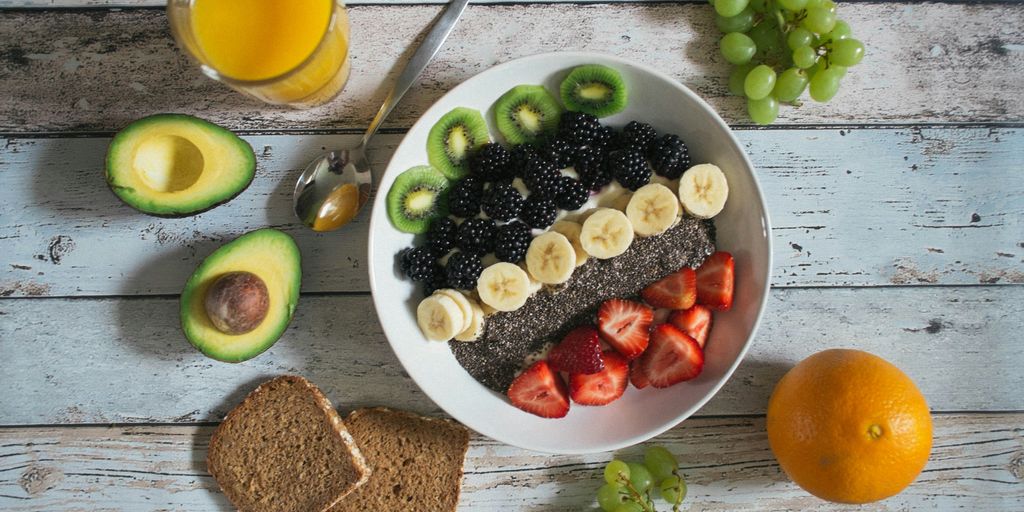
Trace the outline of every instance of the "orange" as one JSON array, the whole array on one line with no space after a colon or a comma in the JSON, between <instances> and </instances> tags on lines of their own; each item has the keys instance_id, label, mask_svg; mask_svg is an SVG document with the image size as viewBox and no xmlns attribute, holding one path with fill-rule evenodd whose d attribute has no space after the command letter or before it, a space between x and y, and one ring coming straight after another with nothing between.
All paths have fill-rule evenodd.
<instances>
[{"instance_id":1,"label":"orange","mask_svg":"<svg viewBox=\"0 0 1024 512\"><path fill-rule=\"evenodd\" d=\"M770 446L782 469L796 484L819 498L840 503L865 503L880 500L899 493L915 479L927 463L932 443L932 424L927 403L913 381L894 365L879 357L859 350L831 349L810 356L791 369L777 384L769 401L766 422Z\"/></svg>"}]
</instances>

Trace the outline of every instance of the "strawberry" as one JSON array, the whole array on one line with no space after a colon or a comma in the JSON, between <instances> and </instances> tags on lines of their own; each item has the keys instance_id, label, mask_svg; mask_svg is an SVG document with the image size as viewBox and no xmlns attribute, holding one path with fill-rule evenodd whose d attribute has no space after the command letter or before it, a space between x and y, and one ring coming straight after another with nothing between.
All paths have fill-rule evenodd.
<instances>
[{"instance_id":1,"label":"strawberry","mask_svg":"<svg viewBox=\"0 0 1024 512\"><path fill-rule=\"evenodd\" d=\"M731 254L726 252L716 252L709 256L696 271L697 291L697 302L716 310L730 310L733 300L734 280L734 260Z\"/></svg>"},{"instance_id":2,"label":"strawberry","mask_svg":"<svg viewBox=\"0 0 1024 512\"><path fill-rule=\"evenodd\" d=\"M602 338L628 360L635 358L641 354L647 347L649 340L649 331L653 316L653 310L641 303L623 299L614 298L608 300L601 304L597 314L599 330Z\"/></svg>"},{"instance_id":3,"label":"strawberry","mask_svg":"<svg viewBox=\"0 0 1024 512\"><path fill-rule=\"evenodd\" d=\"M635 360L630 363L630 381L636 389L641 389L646 388L650 383L646 375L640 367L639 360Z\"/></svg>"},{"instance_id":4,"label":"strawberry","mask_svg":"<svg viewBox=\"0 0 1024 512\"><path fill-rule=\"evenodd\" d=\"M712 323L712 313L710 309L705 306L697 304L688 309L673 311L668 318L668 322L672 324L691 337L704 349L707 340Z\"/></svg>"},{"instance_id":5,"label":"strawberry","mask_svg":"<svg viewBox=\"0 0 1024 512\"><path fill-rule=\"evenodd\" d=\"M657 325L651 334L650 347L639 360L639 368L647 377L653 387L658 388L668 387L679 382L695 378L701 373L704 363L704 355L699 345L694 339L671 324L666 324Z\"/></svg>"},{"instance_id":6,"label":"strawberry","mask_svg":"<svg viewBox=\"0 0 1024 512\"><path fill-rule=\"evenodd\" d=\"M697 300L697 280L695 271L690 268L683 268L647 286L640 294L647 303L656 308L685 309L692 307Z\"/></svg>"},{"instance_id":7,"label":"strawberry","mask_svg":"<svg viewBox=\"0 0 1024 512\"><path fill-rule=\"evenodd\" d=\"M622 396L626 388L629 378L629 366L625 359L614 351L608 350L603 353L605 368L601 372L589 375L583 374L571 374L569 380L570 396L574 402L584 405L606 405Z\"/></svg>"},{"instance_id":8,"label":"strawberry","mask_svg":"<svg viewBox=\"0 0 1024 512\"><path fill-rule=\"evenodd\" d=\"M546 361L541 360L535 363L515 378L508 390L507 395L514 406L532 414L545 418L560 418L565 417L569 410L570 404L566 385L560 376L550 368Z\"/></svg>"},{"instance_id":9,"label":"strawberry","mask_svg":"<svg viewBox=\"0 0 1024 512\"><path fill-rule=\"evenodd\" d=\"M574 374L594 374L604 369L599 336L597 329L592 325L579 327L568 333L562 341L549 352L548 359L551 368L555 371L562 371Z\"/></svg>"}]
</instances>

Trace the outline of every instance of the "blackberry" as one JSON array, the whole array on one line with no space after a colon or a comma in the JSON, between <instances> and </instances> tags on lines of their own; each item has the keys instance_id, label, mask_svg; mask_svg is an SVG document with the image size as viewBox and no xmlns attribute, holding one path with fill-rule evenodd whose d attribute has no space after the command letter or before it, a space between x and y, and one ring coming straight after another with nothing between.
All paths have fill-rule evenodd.
<instances>
[{"instance_id":1,"label":"blackberry","mask_svg":"<svg viewBox=\"0 0 1024 512\"><path fill-rule=\"evenodd\" d=\"M537 148L528 144L521 144L513 148L510 152L510 161L508 165L509 174L513 177L524 177L528 168L532 162L538 158Z\"/></svg>"},{"instance_id":2,"label":"blackberry","mask_svg":"<svg viewBox=\"0 0 1024 512\"><path fill-rule=\"evenodd\" d=\"M577 152L574 167L584 188L594 191L599 190L611 182L612 177L605 164L605 155L600 149L592 147L582 147Z\"/></svg>"},{"instance_id":3,"label":"blackberry","mask_svg":"<svg viewBox=\"0 0 1024 512\"><path fill-rule=\"evenodd\" d=\"M612 146L616 135L615 131L611 127L601 126L601 128L597 131L593 140L589 145L590 147L606 151Z\"/></svg>"},{"instance_id":4,"label":"blackberry","mask_svg":"<svg viewBox=\"0 0 1024 512\"><path fill-rule=\"evenodd\" d=\"M539 149L539 155L551 162L559 169L566 168L572 164L577 146L563 138L557 136L549 138Z\"/></svg>"},{"instance_id":5,"label":"blackberry","mask_svg":"<svg viewBox=\"0 0 1024 512\"><path fill-rule=\"evenodd\" d=\"M581 112L567 111L561 115L558 130L558 135L572 143L579 145L588 145L596 138L598 131L602 128L597 117L586 113Z\"/></svg>"},{"instance_id":6,"label":"blackberry","mask_svg":"<svg viewBox=\"0 0 1024 512\"><path fill-rule=\"evenodd\" d=\"M514 221L498 228L495 246L495 255L499 260L512 263L518 263L524 259L530 243L532 239L530 228L522 222L518 221Z\"/></svg>"},{"instance_id":7,"label":"blackberry","mask_svg":"<svg viewBox=\"0 0 1024 512\"><path fill-rule=\"evenodd\" d=\"M434 270L429 278L425 280L423 284L425 296L429 296L439 289L449 288L446 270L439 265L435 265Z\"/></svg>"},{"instance_id":8,"label":"blackberry","mask_svg":"<svg viewBox=\"0 0 1024 512\"><path fill-rule=\"evenodd\" d=\"M491 185L491 188L485 192L482 203L482 210L492 219L503 221L508 221L518 216L524 202L523 196L508 182L499 182Z\"/></svg>"},{"instance_id":9,"label":"blackberry","mask_svg":"<svg viewBox=\"0 0 1024 512\"><path fill-rule=\"evenodd\" d=\"M481 256L494 250L494 239L496 227L494 220L477 218L472 218L464 221L459 227L457 244L459 249L466 253Z\"/></svg>"},{"instance_id":10,"label":"blackberry","mask_svg":"<svg viewBox=\"0 0 1024 512\"><path fill-rule=\"evenodd\" d=\"M456 252L449 258L445 267L445 272L447 280L447 285L453 288L464 290L472 290L476 288L477 281L483 269L482 263L479 257L474 255L462 252Z\"/></svg>"},{"instance_id":11,"label":"blackberry","mask_svg":"<svg viewBox=\"0 0 1024 512\"><path fill-rule=\"evenodd\" d=\"M450 217L441 217L433 221L427 235L427 245L432 251L437 258L446 255L455 245L458 237L458 226Z\"/></svg>"},{"instance_id":12,"label":"blackberry","mask_svg":"<svg viewBox=\"0 0 1024 512\"><path fill-rule=\"evenodd\" d=\"M559 180L561 174L554 164L546 160L540 158L536 158L530 162L523 177L523 181L529 190L531 195L548 199L552 199L557 196L560 184Z\"/></svg>"},{"instance_id":13,"label":"blackberry","mask_svg":"<svg viewBox=\"0 0 1024 512\"><path fill-rule=\"evenodd\" d=\"M483 182L478 178L474 176L467 176L455 183L451 188L448 195L449 203L449 212L457 217L466 218L475 217L480 211L480 203L483 190Z\"/></svg>"},{"instance_id":14,"label":"blackberry","mask_svg":"<svg viewBox=\"0 0 1024 512\"><path fill-rule=\"evenodd\" d=\"M686 169L690 167L691 162L686 145L677 135L667 134L651 144L648 154L652 167L656 173L669 179L678 179Z\"/></svg>"},{"instance_id":15,"label":"blackberry","mask_svg":"<svg viewBox=\"0 0 1024 512\"><path fill-rule=\"evenodd\" d=\"M579 209L588 200L590 195L588 189L579 181L567 176L562 176L560 189L558 194L555 199L555 204L563 210L572 211Z\"/></svg>"},{"instance_id":16,"label":"blackberry","mask_svg":"<svg viewBox=\"0 0 1024 512\"><path fill-rule=\"evenodd\" d=\"M632 121L627 124L619 135L619 139L618 143L620 150L631 147L639 149L642 152L646 153L650 145L657 137L657 133L653 127L649 124L636 121Z\"/></svg>"},{"instance_id":17,"label":"blackberry","mask_svg":"<svg viewBox=\"0 0 1024 512\"><path fill-rule=\"evenodd\" d=\"M551 201L531 194L527 199L521 212L518 218L528 226L538 229L545 229L555 222L558 209L556 205Z\"/></svg>"},{"instance_id":18,"label":"blackberry","mask_svg":"<svg viewBox=\"0 0 1024 512\"><path fill-rule=\"evenodd\" d=\"M651 171L643 155L640 150L634 147L630 147L616 151L609 155L607 165L613 177L623 186L634 191L646 184L650 181Z\"/></svg>"},{"instance_id":19,"label":"blackberry","mask_svg":"<svg viewBox=\"0 0 1024 512\"><path fill-rule=\"evenodd\" d=\"M505 147L497 143L488 143L481 147L470 160L470 168L471 172L485 182L493 182L509 178L513 175L509 167L511 160L511 154Z\"/></svg>"},{"instance_id":20,"label":"blackberry","mask_svg":"<svg viewBox=\"0 0 1024 512\"><path fill-rule=\"evenodd\" d=\"M437 260L433 252L430 248L423 246L424 247L409 248L405 249L399 253L399 265L402 273L414 281L423 281L429 279L437 266Z\"/></svg>"}]
</instances>

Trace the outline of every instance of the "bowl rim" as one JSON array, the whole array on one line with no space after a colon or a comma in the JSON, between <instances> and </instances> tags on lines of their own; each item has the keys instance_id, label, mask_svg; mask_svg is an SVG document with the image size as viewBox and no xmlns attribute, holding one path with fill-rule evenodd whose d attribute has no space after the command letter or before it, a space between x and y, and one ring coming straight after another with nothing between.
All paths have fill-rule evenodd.
<instances>
[{"instance_id":1,"label":"bowl rim","mask_svg":"<svg viewBox=\"0 0 1024 512\"><path fill-rule=\"evenodd\" d=\"M765 277L765 281L753 325L737 356L716 384L699 400L692 406L682 411L671 421L641 434L585 448L551 450L508 440L501 434L478 428L465 413L451 411L441 405L436 398L409 373L410 378L429 399L451 417L480 434L508 445L536 452L559 454L589 454L616 450L638 444L657 436L675 427L698 411L711 400L730 379L747 354L757 335L766 307L771 288L773 261L773 244L770 215L763 191L754 166L732 130L713 107L677 79L648 65L603 52L575 51L558 51L540 53L508 60L487 68L466 79L432 102L406 132L396 150L405 142L405 138L435 105L452 95L460 94L467 84L482 74L502 71L506 69L553 58L564 59L594 59L636 69L669 84L711 115L714 123L728 135L727 142L739 155L749 172L762 221L767 247L762 267ZM376 216L371 214L367 244L367 269L373 305L379 322L383 312L377 299L378 287L375 276L376 258L374 252L374 233L386 215ZM391 341L381 322L382 332L395 356L406 371L406 362ZM377 197L381 190L375 189L374 201L383 200ZM391 167L390 159L384 171ZM379 183L385 178L382 173Z\"/></svg>"}]
</instances>

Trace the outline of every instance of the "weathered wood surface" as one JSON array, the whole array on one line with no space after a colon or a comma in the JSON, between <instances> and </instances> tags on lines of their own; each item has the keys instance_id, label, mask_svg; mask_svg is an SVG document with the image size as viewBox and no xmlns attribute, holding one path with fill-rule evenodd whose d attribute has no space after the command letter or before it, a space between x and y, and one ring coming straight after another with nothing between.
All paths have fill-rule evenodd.
<instances>
[{"instance_id":1,"label":"weathered wood surface","mask_svg":"<svg viewBox=\"0 0 1024 512\"><path fill-rule=\"evenodd\" d=\"M382 404L432 414L439 410L408 378L382 335L368 295L324 296L302 296L295 318L282 339L265 354L237 366L210 360L191 347L178 329L178 302L175 298L63 299L0 300L0 352L5 370L0 373L0 414L3 424L124 423L217 421L257 383L279 373L298 373L313 381L343 408ZM701 412L705 414L763 414L772 387L787 369L804 357L830 347L855 347L880 355L900 367L918 383L935 411L989 411L1024 410L1024 394L1011 391L1024 388L1023 358L1019 344L1020 318L1024 317L1024 286L773 290L758 336L743 364L719 394Z\"/></svg>"},{"instance_id":2,"label":"weathered wood surface","mask_svg":"<svg viewBox=\"0 0 1024 512\"><path fill-rule=\"evenodd\" d=\"M868 510L875 511L928 509L1019 510L1024 506L1024 427L1024 414L990 414L950 415L935 415L935 440L930 461L915 483L896 497L863 507L828 504L801 491L785 477L770 453L762 417L693 418L655 439L677 455L688 483L687 510ZM0 430L0 508L11 512L44 510L93 511L122 510L230 510L230 506L205 468L205 458L212 426L141 426L137 427L24 428ZM613 456L609 453L581 456L534 456L479 436L474 436L466 460L460 511L526 510L537 511L593 510L604 464ZM631 461L642 457L642 447L635 447L614 454Z\"/></svg>"},{"instance_id":3,"label":"weathered wood surface","mask_svg":"<svg viewBox=\"0 0 1024 512\"><path fill-rule=\"evenodd\" d=\"M175 47L162 10L8 11L0 19L0 88L6 98L0 104L0 132L112 131L145 114L171 111L197 114L235 129L363 128L376 111L400 62L406 58L411 44L437 14L441 6L352 6L353 76L342 96L330 105L306 111L271 108L233 92L201 76ZM1024 95L1014 94L1024 80L1024 47L1018 27L1024 25L1024 5L1019 4L883 3L842 4L841 15L869 45L866 62L849 73L838 96L828 104L807 103L798 109L785 108L778 123L918 123L1019 122L1024 118ZM560 50L592 50L614 54L664 70L703 96L731 123L749 124L743 99L727 96L727 64L718 52L719 34L713 24L711 8L702 4L471 5L444 47L385 125L406 128L438 97L469 77L493 65L520 56Z\"/></svg>"},{"instance_id":4,"label":"weathered wood surface","mask_svg":"<svg viewBox=\"0 0 1024 512\"><path fill-rule=\"evenodd\" d=\"M737 132L757 167L769 204L776 236L774 280L775 286L842 286L920 284L1024 283L1024 179L1019 160L1024 151L1024 130L976 128L913 129L743 130ZM336 233L318 235L296 225L291 210L291 192L299 169L324 148L355 140L355 136L277 135L247 137L260 157L256 181L237 199L208 213L185 219L157 219L143 215L120 203L106 187L102 168L108 138L0 139L0 295L33 296L176 294L196 265L222 241L248 230L268 225L282 227L295 236L303 252L305 292L367 291L365 252L369 214L364 211L356 224ZM370 158L380 173L402 136L382 135L375 139Z\"/></svg>"}]
</instances>

